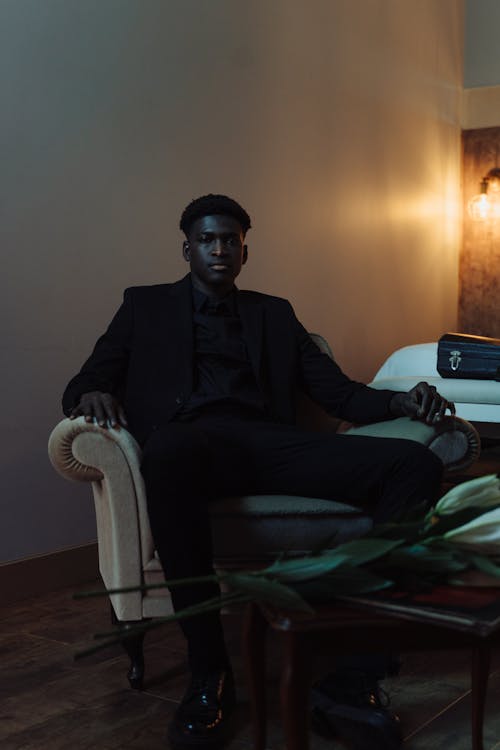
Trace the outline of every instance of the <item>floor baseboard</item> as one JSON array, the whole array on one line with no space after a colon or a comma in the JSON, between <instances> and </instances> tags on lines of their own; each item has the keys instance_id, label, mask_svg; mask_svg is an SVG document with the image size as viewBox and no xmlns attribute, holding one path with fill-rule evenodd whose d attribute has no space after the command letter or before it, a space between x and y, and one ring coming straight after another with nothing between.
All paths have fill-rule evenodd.
<instances>
[{"instance_id":1,"label":"floor baseboard","mask_svg":"<svg viewBox=\"0 0 500 750\"><path fill-rule=\"evenodd\" d=\"M30 597L47 594L58 589L96 580L99 576L97 542L85 545L64 549L52 553L30 557L0 564L0 580L1 604L8 604Z\"/></svg>"}]
</instances>

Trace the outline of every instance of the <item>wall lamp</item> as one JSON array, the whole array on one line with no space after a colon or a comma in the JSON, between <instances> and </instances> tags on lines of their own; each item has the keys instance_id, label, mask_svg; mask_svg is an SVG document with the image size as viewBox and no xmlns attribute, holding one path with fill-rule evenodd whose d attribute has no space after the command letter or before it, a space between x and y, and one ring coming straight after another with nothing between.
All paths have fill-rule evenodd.
<instances>
[{"instance_id":1,"label":"wall lamp","mask_svg":"<svg viewBox=\"0 0 500 750\"><path fill-rule=\"evenodd\" d=\"M480 184L480 193L472 197L468 204L468 212L472 220L477 221L485 221L491 219L500 219L500 168L496 167L491 169L482 180Z\"/></svg>"}]
</instances>

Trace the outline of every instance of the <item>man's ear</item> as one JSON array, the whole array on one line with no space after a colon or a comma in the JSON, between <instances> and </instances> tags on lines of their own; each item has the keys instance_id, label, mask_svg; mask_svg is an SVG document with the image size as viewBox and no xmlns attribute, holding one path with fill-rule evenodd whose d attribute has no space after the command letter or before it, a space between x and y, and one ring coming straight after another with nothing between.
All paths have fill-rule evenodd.
<instances>
[{"instance_id":1,"label":"man's ear","mask_svg":"<svg viewBox=\"0 0 500 750\"><path fill-rule=\"evenodd\" d=\"M183 242L182 252L183 258L188 262L190 262L190 249L188 240Z\"/></svg>"},{"instance_id":2,"label":"man's ear","mask_svg":"<svg viewBox=\"0 0 500 750\"><path fill-rule=\"evenodd\" d=\"M248 247L245 243L243 246L242 265L246 263L248 258Z\"/></svg>"}]
</instances>

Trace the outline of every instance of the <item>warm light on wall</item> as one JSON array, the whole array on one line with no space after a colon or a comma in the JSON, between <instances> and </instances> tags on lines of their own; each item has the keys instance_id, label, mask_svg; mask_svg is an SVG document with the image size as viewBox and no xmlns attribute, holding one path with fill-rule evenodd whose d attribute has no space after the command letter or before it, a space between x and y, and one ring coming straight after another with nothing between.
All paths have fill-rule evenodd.
<instances>
[{"instance_id":1,"label":"warm light on wall","mask_svg":"<svg viewBox=\"0 0 500 750\"><path fill-rule=\"evenodd\" d=\"M473 334L496 338L500 337L500 250L500 127L464 130L462 135L463 151L463 169L462 173L464 196L463 242L460 257L460 281L458 330ZM475 201L468 201L478 190L479 182L482 191ZM476 216L470 208L480 201Z\"/></svg>"},{"instance_id":2,"label":"warm light on wall","mask_svg":"<svg viewBox=\"0 0 500 750\"><path fill-rule=\"evenodd\" d=\"M481 182L480 193L471 198L468 204L468 211L471 218L475 221L483 221L500 218L500 168L495 167L488 172Z\"/></svg>"}]
</instances>

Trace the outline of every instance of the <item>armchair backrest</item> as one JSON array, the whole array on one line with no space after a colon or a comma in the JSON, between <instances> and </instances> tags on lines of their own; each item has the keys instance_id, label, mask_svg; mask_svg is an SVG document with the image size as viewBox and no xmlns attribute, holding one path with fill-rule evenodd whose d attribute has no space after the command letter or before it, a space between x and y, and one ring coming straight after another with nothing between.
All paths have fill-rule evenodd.
<instances>
[{"instance_id":1,"label":"armchair backrest","mask_svg":"<svg viewBox=\"0 0 500 750\"><path fill-rule=\"evenodd\" d=\"M299 392L297 398L296 419L298 425L306 429L321 432L337 432L341 424L341 420L335 418L328 415L320 406L315 403L303 392ZM311 338L321 351L326 354L332 359L334 359L332 351L326 339L319 334L314 333L310 333Z\"/></svg>"}]
</instances>

